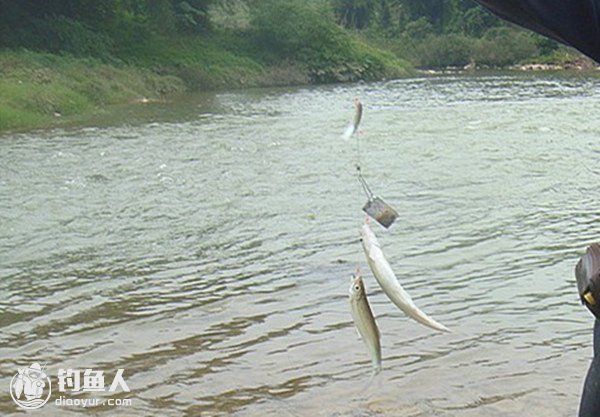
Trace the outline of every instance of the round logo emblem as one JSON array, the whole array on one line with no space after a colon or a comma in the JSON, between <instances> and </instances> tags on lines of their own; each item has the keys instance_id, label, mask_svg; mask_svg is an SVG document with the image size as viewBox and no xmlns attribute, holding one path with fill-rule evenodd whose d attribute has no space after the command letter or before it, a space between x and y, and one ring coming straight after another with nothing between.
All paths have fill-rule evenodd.
<instances>
[{"instance_id":1,"label":"round logo emblem","mask_svg":"<svg viewBox=\"0 0 600 417\"><path fill-rule=\"evenodd\" d=\"M36 409L41 407L49 401L51 394L51 382L49 378L42 368L37 361L27 368L19 368L17 373L15 374L10 383L10 393L13 400L18 406L24 409Z\"/></svg>"}]
</instances>

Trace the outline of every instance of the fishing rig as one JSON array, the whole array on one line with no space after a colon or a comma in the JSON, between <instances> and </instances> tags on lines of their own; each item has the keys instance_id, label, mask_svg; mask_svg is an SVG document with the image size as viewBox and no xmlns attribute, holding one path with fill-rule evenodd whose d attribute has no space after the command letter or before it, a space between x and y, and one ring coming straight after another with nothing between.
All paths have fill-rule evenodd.
<instances>
[{"instance_id":1,"label":"fishing rig","mask_svg":"<svg viewBox=\"0 0 600 417\"><path fill-rule=\"evenodd\" d=\"M358 164L356 166L359 182L368 199L362 210L371 217L387 229L392 225L398 215L395 209L385 202L382 198L375 196L362 174L362 170Z\"/></svg>"},{"instance_id":2,"label":"fishing rig","mask_svg":"<svg viewBox=\"0 0 600 417\"><path fill-rule=\"evenodd\" d=\"M391 226L398 216L397 211L383 200L381 197L375 196L363 175L360 163L360 149L359 140L360 132L357 132L356 139L356 150L357 158L356 168L358 180L367 198L367 202L362 209L365 213L371 217L387 229ZM354 124L354 131L356 132L358 128L358 124L362 116L362 105L357 97L355 100L357 113Z\"/></svg>"}]
</instances>

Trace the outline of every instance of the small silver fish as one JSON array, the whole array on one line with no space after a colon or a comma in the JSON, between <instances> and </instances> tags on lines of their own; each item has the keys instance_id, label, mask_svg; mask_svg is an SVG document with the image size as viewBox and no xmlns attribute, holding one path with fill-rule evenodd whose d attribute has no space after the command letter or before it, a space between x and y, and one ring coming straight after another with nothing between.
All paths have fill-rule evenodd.
<instances>
[{"instance_id":1,"label":"small silver fish","mask_svg":"<svg viewBox=\"0 0 600 417\"><path fill-rule=\"evenodd\" d=\"M380 333L366 295L365 287L362 278L357 270L357 274L351 278L351 285L349 291L350 309L353 320L360 336L367 347L371 355L374 374L379 373L381 369L381 356Z\"/></svg>"},{"instance_id":2,"label":"small silver fish","mask_svg":"<svg viewBox=\"0 0 600 417\"><path fill-rule=\"evenodd\" d=\"M381 288L392 302L409 317L422 324L438 331L449 332L447 327L431 318L417 307L411 297L404 289L399 282L387 260L384 256L379 243L375 235L369 226L366 220L361 229L361 242L370 268Z\"/></svg>"},{"instance_id":3,"label":"small silver fish","mask_svg":"<svg viewBox=\"0 0 600 417\"><path fill-rule=\"evenodd\" d=\"M354 101L355 105L355 114L353 122L349 124L346 130L342 136L344 139L348 140L352 135L358 131L358 128L362 118L363 112L363 106L358 97L355 97Z\"/></svg>"},{"instance_id":4,"label":"small silver fish","mask_svg":"<svg viewBox=\"0 0 600 417\"><path fill-rule=\"evenodd\" d=\"M354 132L356 132L357 131L362 118L363 111L363 107L361 102L360 101L359 97L355 97L354 99L355 107L355 116L353 126L354 124Z\"/></svg>"}]
</instances>

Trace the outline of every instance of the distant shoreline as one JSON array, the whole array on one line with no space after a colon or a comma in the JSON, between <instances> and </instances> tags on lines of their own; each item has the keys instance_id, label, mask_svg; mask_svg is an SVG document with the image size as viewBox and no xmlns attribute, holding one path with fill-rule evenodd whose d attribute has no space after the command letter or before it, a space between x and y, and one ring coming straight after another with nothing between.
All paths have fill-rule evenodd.
<instances>
[{"instance_id":1,"label":"distant shoreline","mask_svg":"<svg viewBox=\"0 0 600 417\"><path fill-rule=\"evenodd\" d=\"M193 1L91 2L67 7L65 2L11 1L0 18L0 132L69 125L107 111L112 105L147 105L184 92L230 90L235 88L308 85L396 79L418 74L437 74L485 70L554 71L584 68L590 65L580 53L537 35L506 25L479 7L464 0L441 7L438 3L384 1L355 3L324 1L263 0L259 2Z\"/></svg>"},{"instance_id":2,"label":"distant shoreline","mask_svg":"<svg viewBox=\"0 0 600 417\"><path fill-rule=\"evenodd\" d=\"M179 76L171 74L160 75L143 68L131 66L116 67L94 60L25 51L0 51L0 62L6 74L0 82L7 93L0 98L0 133L22 132L37 129L57 128L63 126L84 126L100 115L110 113L115 106L139 106L170 101L169 97L200 91L224 91L240 88L319 85L311 81L306 71L299 65L274 65L250 72L242 68L228 76L229 81L207 86L194 86ZM551 71L597 71L600 67L588 61L559 64L534 63L514 65L501 68L480 67L476 65L438 69L425 69L407 70L395 79L419 75L438 75L492 71L544 72ZM380 76L380 80L390 78Z\"/></svg>"},{"instance_id":3,"label":"distant shoreline","mask_svg":"<svg viewBox=\"0 0 600 417\"><path fill-rule=\"evenodd\" d=\"M532 72L575 71L586 71L591 72L600 70L600 65L590 59L580 56L575 59L559 63L550 62L548 63L533 62L508 65L503 67L492 67L485 65L480 65L473 63L466 65L462 67L450 66L443 68L434 68L430 69L424 68L417 68L416 71L421 74L428 74L435 75L455 73L461 73L471 71L509 71Z\"/></svg>"},{"instance_id":4,"label":"distant shoreline","mask_svg":"<svg viewBox=\"0 0 600 417\"><path fill-rule=\"evenodd\" d=\"M15 131L25 131L33 129L58 127L75 123L105 112L113 105L143 105L163 101L170 96L200 91L217 91L241 88L327 84L326 80L315 82L314 77L321 75L321 70L309 67L301 62L276 61L266 65L248 58L241 58L212 46L213 59L220 65L164 63L159 66L118 64L111 64L95 58L80 58L71 56L25 50L0 49L0 67L3 76L0 80L0 132ZM416 73L409 64L359 43L360 48L373 55L366 64L374 67L354 65L350 62L342 62L327 69L332 82L374 81L383 79L400 78ZM204 51L200 45L198 55Z\"/></svg>"}]
</instances>

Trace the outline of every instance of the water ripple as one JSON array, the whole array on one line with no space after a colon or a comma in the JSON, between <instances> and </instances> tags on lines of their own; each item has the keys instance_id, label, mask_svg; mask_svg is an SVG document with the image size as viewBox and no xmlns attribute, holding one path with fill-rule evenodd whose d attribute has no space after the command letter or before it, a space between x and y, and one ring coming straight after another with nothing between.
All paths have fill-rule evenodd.
<instances>
[{"instance_id":1,"label":"water ripple","mask_svg":"<svg viewBox=\"0 0 600 417\"><path fill-rule=\"evenodd\" d=\"M598 78L488 74L417 78L369 84L273 89L204 94L113 122L114 126L18 134L2 138L0 149L0 380L6 386L18 366L30 361L48 362L51 374L61 367L96 367L110 373L125 367L134 402L130 415L337 416L403 415L408 416L565 416L573 413L591 350L590 316L579 306L572 272L585 247L600 236L600 217L595 196L600 172L594 169L600 122L588 116L597 111ZM388 301L369 272L357 238L365 199L355 179L354 165L359 162L374 191L399 210L399 221L388 231L376 228L383 249L398 277L421 308L454 330L450 335L438 335L408 319ZM346 293L350 275L360 265L382 335L383 373L369 386L370 360L352 325ZM339 136L352 116L352 99L359 94L366 106L359 156L353 141L343 142ZM45 415L106 414L110 411L50 408ZM0 393L2 414L14 413L7 393Z\"/></svg>"}]
</instances>

